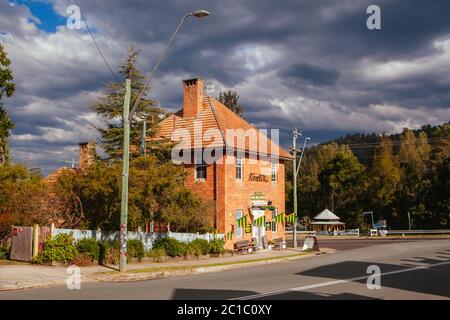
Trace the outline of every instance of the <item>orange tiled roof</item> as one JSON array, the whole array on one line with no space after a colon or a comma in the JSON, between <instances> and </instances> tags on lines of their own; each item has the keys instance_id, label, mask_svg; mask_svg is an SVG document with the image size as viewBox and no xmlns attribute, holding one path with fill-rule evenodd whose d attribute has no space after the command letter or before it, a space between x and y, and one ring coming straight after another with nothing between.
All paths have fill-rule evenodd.
<instances>
[{"instance_id":1,"label":"orange tiled roof","mask_svg":"<svg viewBox=\"0 0 450 320\"><path fill-rule=\"evenodd\" d=\"M55 183L60 176L65 172L73 172L73 169L71 169L67 167L61 167L56 170L52 172L47 176L44 178L43 179L43 183L46 184L51 184Z\"/></svg>"},{"instance_id":2,"label":"orange tiled roof","mask_svg":"<svg viewBox=\"0 0 450 320\"><path fill-rule=\"evenodd\" d=\"M280 158L291 159L292 157L286 150L280 147L269 139L265 134L240 117L231 110L225 106L215 98L205 96L203 100L202 110L198 113L196 117L187 118L183 118L183 109L178 111L165 119L160 123L154 139L163 139L172 140L172 133L176 130L173 141L181 141L180 136L188 132L191 138L190 147L194 148L200 146L203 148L208 147L225 147L227 138L226 134L228 129L232 129L236 130L241 129L245 132L250 129L249 132L257 137L255 143L249 143L249 139L246 137L244 146L237 146L237 138L234 139L234 148L239 150L243 149L247 152L258 152L259 143L266 143L267 147L261 149L269 155L274 155L279 154ZM205 133L215 137L210 139L205 139ZM198 134L200 131L200 125L202 135ZM195 124L199 127L194 128ZM195 136L194 132L198 132ZM184 145L182 147L189 147Z\"/></svg>"}]
</instances>

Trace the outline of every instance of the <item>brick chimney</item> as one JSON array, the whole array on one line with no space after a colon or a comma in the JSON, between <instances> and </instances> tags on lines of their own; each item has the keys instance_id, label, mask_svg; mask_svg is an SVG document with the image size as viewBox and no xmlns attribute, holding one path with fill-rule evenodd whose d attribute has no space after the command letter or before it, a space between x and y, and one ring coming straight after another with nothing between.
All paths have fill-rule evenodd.
<instances>
[{"instance_id":1,"label":"brick chimney","mask_svg":"<svg viewBox=\"0 0 450 320\"><path fill-rule=\"evenodd\" d=\"M92 165L94 161L95 151L95 141L90 141L92 142L87 142L79 143L79 153L78 168L81 172L82 171L86 169L91 165Z\"/></svg>"},{"instance_id":2,"label":"brick chimney","mask_svg":"<svg viewBox=\"0 0 450 320\"><path fill-rule=\"evenodd\" d=\"M203 98L203 80L196 78L194 79L184 80L184 94L183 113L183 117L187 118L188 117L194 117L202 110Z\"/></svg>"}]
</instances>

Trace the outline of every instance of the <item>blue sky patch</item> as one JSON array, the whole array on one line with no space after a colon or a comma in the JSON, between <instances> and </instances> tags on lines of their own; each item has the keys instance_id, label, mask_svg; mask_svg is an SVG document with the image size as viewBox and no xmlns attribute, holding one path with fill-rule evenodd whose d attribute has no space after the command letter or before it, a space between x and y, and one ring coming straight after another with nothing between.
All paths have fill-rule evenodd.
<instances>
[{"instance_id":1,"label":"blue sky patch","mask_svg":"<svg viewBox=\"0 0 450 320\"><path fill-rule=\"evenodd\" d=\"M55 33L58 26L65 25L66 23L66 17L62 16L55 12L53 4L45 0L17 0L13 3L27 6L33 15L35 17L39 19L40 23L31 20L30 22L34 23L39 29L44 31L48 33Z\"/></svg>"}]
</instances>

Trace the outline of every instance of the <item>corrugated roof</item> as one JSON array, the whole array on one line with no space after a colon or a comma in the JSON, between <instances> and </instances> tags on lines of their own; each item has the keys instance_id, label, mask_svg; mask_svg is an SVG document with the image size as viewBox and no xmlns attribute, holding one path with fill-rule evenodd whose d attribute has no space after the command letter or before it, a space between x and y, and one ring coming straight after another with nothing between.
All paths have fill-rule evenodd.
<instances>
[{"instance_id":1,"label":"corrugated roof","mask_svg":"<svg viewBox=\"0 0 450 320\"><path fill-rule=\"evenodd\" d=\"M243 132L248 134L247 137L252 136L256 137L251 144L246 137L243 145L239 146L237 137L234 137L234 148L253 153L259 152L260 144L262 153L266 152L269 155L275 155L279 154L279 158L291 159L292 157L286 150L280 147L271 140L262 132L240 117L231 110L225 106L215 98L205 96L203 100L202 110L198 113L196 117L184 118L182 109L165 119L160 123L155 136L156 139L164 139L175 141L182 141L181 136L188 132L191 138L190 141L185 141L179 146L195 148L201 146L202 148L211 147L225 147L227 140L230 141L232 137L227 139L227 134L229 129L237 130L241 129ZM172 140L172 133L177 130L174 136ZM230 148L230 142L226 145ZM212 139L205 139L209 136Z\"/></svg>"}]
</instances>

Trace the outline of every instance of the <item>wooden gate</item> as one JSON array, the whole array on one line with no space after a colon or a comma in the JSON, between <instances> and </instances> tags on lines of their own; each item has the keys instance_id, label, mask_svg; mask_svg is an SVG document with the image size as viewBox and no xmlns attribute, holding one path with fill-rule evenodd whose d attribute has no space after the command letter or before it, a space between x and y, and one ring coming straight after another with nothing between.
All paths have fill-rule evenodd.
<instances>
[{"instance_id":1,"label":"wooden gate","mask_svg":"<svg viewBox=\"0 0 450 320\"><path fill-rule=\"evenodd\" d=\"M11 247L10 258L11 260L26 261L32 261L32 250L33 232L33 228L31 227L13 226L11 236Z\"/></svg>"}]
</instances>

